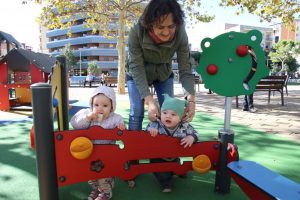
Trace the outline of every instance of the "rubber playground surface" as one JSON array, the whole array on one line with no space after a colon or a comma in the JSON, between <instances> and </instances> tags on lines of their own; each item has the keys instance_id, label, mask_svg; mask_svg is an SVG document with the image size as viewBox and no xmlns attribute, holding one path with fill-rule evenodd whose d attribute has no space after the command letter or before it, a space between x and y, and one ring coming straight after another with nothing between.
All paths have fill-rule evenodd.
<instances>
[{"instance_id":1,"label":"rubber playground surface","mask_svg":"<svg viewBox=\"0 0 300 200\"><path fill-rule=\"evenodd\" d=\"M38 188L38 182L36 170L35 153L30 147L29 132L32 125L32 120L31 116L17 114L15 118L0 119L0 200L35 200L39 199ZM248 160L257 162L270 169L300 184L299 168L300 164L300 145L290 139L256 130L240 124L232 123L231 128L235 133L235 144L239 147L240 160ZM152 174L144 174L137 177L136 182L136 187L133 189L129 189L126 182L118 179L113 192L113 200L151 200L156 199L160 200L165 199L171 200L188 199L210 199L239 200L248 199L239 187L232 181L230 194L222 195L214 193L215 172L211 170L208 174L201 175L191 171L186 178L180 178L174 175L174 184L171 193L166 194L161 192L157 183ZM217 135L219 129L223 128L223 119L203 113L197 112L192 124L199 132L201 141L213 140ZM87 183L81 183L62 187L59 191L60 199L69 200L86 199L89 193L90 189ZM127 125L128 111L128 106L118 101L117 112L123 116Z\"/></svg>"}]
</instances>

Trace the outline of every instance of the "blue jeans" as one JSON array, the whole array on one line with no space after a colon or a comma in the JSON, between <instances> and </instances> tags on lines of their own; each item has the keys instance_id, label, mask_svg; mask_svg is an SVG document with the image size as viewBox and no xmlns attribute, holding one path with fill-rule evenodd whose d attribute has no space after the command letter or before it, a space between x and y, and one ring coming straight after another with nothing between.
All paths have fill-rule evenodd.
<instances>
[{"instance_id":1,"label":"blue jeans","mask_svg":"<svg viewBox=\"0 0 300 200\"><path fill-rule=\"evenodd\" d=\"M130 79L127 79L127 84L130 103L130 107L129 122L128 130L142 130L142 124L144 117L144 99L142 99L134 81L132 78L128 78ZM155 89L160 106L161 106L164 99L165 98L161 95L164 94L169 94L169 96L173 97L174 95L174 91L173 76L170 76L168 79L162 82L158 82L158 81L153 82L154 89Z\"/></svg>"},{"instance_id":2,"label":"blue jeans","mask_svg":"<svg viewBox=\"0 0 300 200\"><path fill-rule=\"evenodd\" d=\"M253 101L253 94L249 94L251 95L245 95L244 97L244 101L243 106L244 104L244 109L247 109L245 110L252 108L254 108Z\"/></svg>"}]
</instances>

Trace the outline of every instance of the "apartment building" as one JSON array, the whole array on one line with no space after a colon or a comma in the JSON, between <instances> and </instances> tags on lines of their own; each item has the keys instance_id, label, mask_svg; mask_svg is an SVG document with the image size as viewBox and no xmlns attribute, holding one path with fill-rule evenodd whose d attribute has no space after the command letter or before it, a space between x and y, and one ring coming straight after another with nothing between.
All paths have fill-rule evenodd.
<instances>
[{"instance_id":1,"label":"apartment building","mask_svg":"<svg viewBox=\"0 0 300 200\"><path fill-rule=\"evenodd\" d=\"M300 19L296 19L293 24L293 29L288 28L281 23L275 24L274 25L275 42L277 42L281 40L293 40L300 41Z\"/></svg>"},{"instance_id":2,"label":"apartment building","mask_svg":"<svg viewBox=\"0 0 300 200\"><path fill-rule=\"evenodd\" d=\"M270 49L275 40L274 35L273 28L261 27L255 26L241 25L235 24L225 23L225 32L233 31L245 33L251 30L259 30L262 34L263 38L261 43L261 47L264 49Z\"/></svg>"},{"instance_id":3,"label":"apartment building","mask_svg":"<svg viewBox=\"0 0 300 200\"><path fill-rule=\"evenodd\" d=\"M60 55L62 50L65 46L69 44L78 62L76 66L74 67L75 71L75 75L86 75L87 73L88 64L91 62L96 62L101 73L108 73L116 77L118 68L118 52L116 48L117 43L117 39L109 39L101 34L101 31L93 32L92 28L88 28L83 24L85 23L84 19L78 19L75 23L70 29L71 33L71 36L67 36L68 30L64 29L58 29L50 30L46 31L46 39L41 37L41 41L42 40L48 39L46 46L52 56ZM109 33L109 35L113 35L117 32L113 29Z\"/></svg>"},{"instance_id":4,"label":"apartment building","mask_svg":"<svg viewBox=\"0 0 300 200\"><path fill-rule=\"evenodd\" d=\"M48 39L46 36L46 34L48 30L47 28L41 25L39 25L39 46L38 51L46 54L49 54L49 49L47 48L47 44L49 40Z\"/></svg>"}]
</instances>

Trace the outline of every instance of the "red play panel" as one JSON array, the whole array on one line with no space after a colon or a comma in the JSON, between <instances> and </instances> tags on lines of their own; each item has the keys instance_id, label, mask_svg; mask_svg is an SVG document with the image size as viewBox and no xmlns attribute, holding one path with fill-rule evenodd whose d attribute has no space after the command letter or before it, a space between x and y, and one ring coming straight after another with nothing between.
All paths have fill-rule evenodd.
<instances>
[{"instance_id":1,"label":"red play panel","mask_svg":"<svg viewBox=\"0 0 300 200\"><path fill-rule=\"evenodd\" d=\"M193 169L191 161L184 162L182 165L178 162L153 163L139 164L132 165L126 169L126 162L133 160L137 160L153 158L160 158L169 157L173 158L180 157L195 157L203 154L208 156L212 164L211 170L216 170L216 165L219 159L220 145L219 141L200 142L195 144L190 148L183 148L180 144L179 139L163 135L153 137L145 131L121 131L118 129L105 129L95 126L85 130L76 130L56 132L55 137L56 164L57 168L58 185L62 186L99 178L117 176L124 180L132 179L139 174L153 172L172 171L178 174L184 174ZM93 150L91 154L88 158L80 160L73 157L70 152L70 145L72 141L79 137L85 137L91 140L101 140L105 139L122 141L125 147L122 149L117 145L93 145ZM91 163L96 161L100 162L103 168L98 172L91 170ZM228 160L229 163L237 157L237 153L233 153Z\"/></svg>"}]
</instances>

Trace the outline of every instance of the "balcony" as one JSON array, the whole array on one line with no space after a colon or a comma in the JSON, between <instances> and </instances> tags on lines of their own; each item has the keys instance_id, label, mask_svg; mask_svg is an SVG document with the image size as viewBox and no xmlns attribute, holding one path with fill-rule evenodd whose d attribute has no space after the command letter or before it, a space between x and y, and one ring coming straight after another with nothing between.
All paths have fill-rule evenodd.
<instances>
[{"instance_id":1,"label":"balcony","mask_svg":"<svg viewBox=\"0 0 300 200\"><path fill-rule=\"evenodd\" d=\"M51 49L52 48L63 47L68 44L72 45L70 46L77 45L95 43L117 43L117 39L108 39L104 37L100 36L86 35L88 36L75 38L71 38L60 40L52 41L47 43L47 48Z\"/></svg>"},{"instance_id":2,"label":"balcony","mask_svg":"<svg viewBox=\"0 0 300 200\"><path fill-rule=\"evenodd\" d=\"M118 56L118 52L117 49L113 49L95 48L79 48L78 50L74 50L73 52L76 57L93 56ZM60 52L58 51L53 51L51 55L54 56L60 55Z\"/></svg>"}]
</instances>

